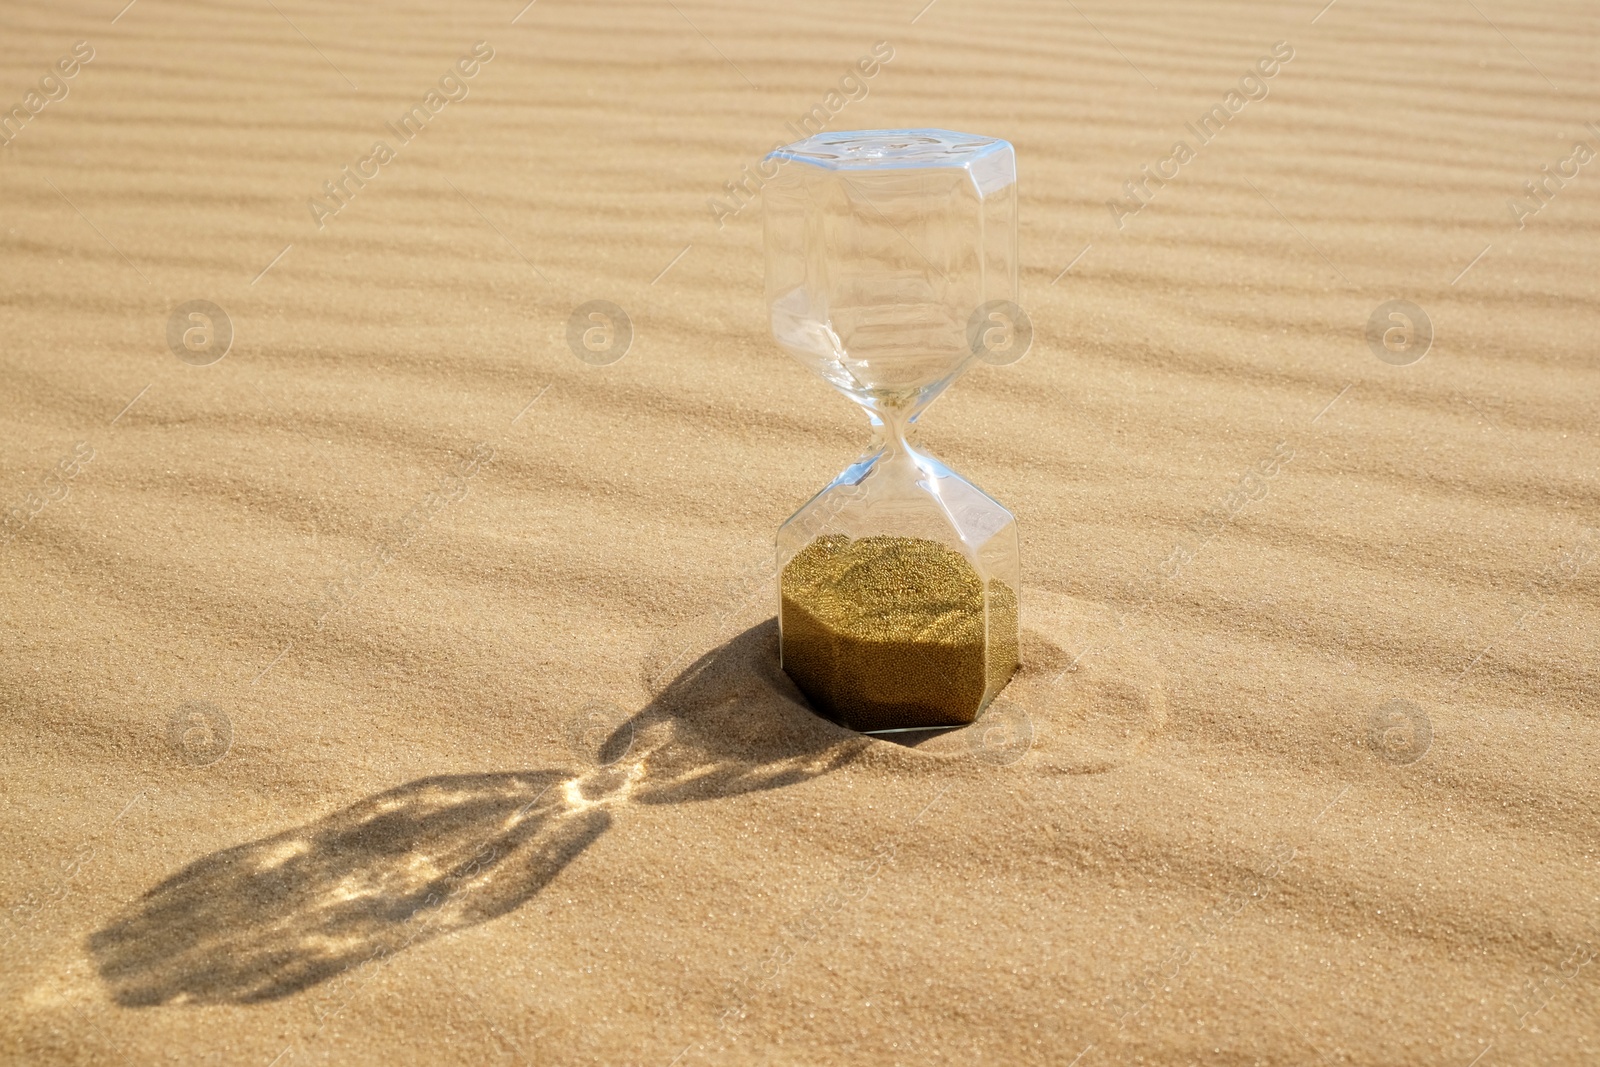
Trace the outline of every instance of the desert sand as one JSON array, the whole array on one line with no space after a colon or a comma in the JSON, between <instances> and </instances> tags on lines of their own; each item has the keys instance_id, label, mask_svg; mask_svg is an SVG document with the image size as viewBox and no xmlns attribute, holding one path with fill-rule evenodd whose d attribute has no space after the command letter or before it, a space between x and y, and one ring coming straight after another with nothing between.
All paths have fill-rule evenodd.
<instances>
[{"instance_id":1,"label":"desert sand","mask_svg":"<svg viewBox=\"0 0 1600 1067\"><path fill-rule=\"evenodd\" d=\"M1600 1061L1600 715L1600 367L1600 27L1587 4L1431 3L759 3L259 4L103 0L5 7L0 102L17 106L2 149L4 342L0 349L1 1061L34 1064L1371 1064L1590 1064ZM1020 363L975 367L923 417L921 443L1016 511L1023 547L1023 669L977 727L905 745L854 734L814 716L775 665L774 530L867 444L860 412L776 348L765 320L756 164L807 116L829 128L945 127L1011 139L1021 176L1022 299L1036 336ZM632 335L620 361L568 346L573 310L600 299L625 310Z\"/></svg>"}]
</instances>

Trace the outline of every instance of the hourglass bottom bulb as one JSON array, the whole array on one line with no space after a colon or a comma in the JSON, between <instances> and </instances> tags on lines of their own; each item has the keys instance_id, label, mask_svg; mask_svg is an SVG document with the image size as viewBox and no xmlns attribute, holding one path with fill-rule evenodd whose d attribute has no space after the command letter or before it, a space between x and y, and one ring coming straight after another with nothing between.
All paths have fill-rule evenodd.
<instances>
[{"instance_id":1,"label":"hourglass bottom bulb","mask_svg":"<svg viewBox=\"0 0 1600 1067\"><path fill-rule=\"evenodd\" d=\"M826 535L815 540L791 559L781 574L782 667L819 710L845 725L862 731L960 726L973 722L989 700L1006 684L1018 663L1018 625L1016 592L997 578L985 582L963 554L937 541L912 537Z\"/></svg>"}]
</instances>

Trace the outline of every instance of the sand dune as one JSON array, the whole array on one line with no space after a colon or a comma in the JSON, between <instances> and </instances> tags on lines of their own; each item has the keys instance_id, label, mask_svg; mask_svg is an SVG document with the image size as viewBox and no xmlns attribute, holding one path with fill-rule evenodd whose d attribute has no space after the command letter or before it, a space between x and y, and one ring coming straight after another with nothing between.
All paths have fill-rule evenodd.
<instances>
[{"instance_id":1,"label":"sand dune","mask_svg":"<svg viewBox=\"0 0 1600 1067\"><path fill-rule=\"evenodd\" d=\"M1574 143L1600 148L1600 28L1586 4L969 4L485 3L393 6L139 2L10 7L0 39L0 100L23 107L0 151L4 341L0 369L0 719L4 724L0 1059L22 1063L519 1063L1586 1064L1600 1058L1596 867L1600 596L1599 162L1575 163ZM938 126L1010 138L1021 171L1023 294L1037 340L1022 363L973 369L923 419L922 442L1019 514L1025 667L980 727L901 746L820 721L773 665L771 539L779 523L865 447L860 416L771 342L764 319L760 214L727 190L882 41L891 53L830 128ZM625 310L633 338L618 362L583 362L567 345L573 309L599 299ZM1388 300L1424 309L1432 344L1377 356L1364 331ZM1276 47L1293 55L1204 142L1189 131ZM409 140L391 126L436 90L444 101ZM1183 139L1193 153L1163 185L1145 178Z\"/></svg>"}]
</instances>

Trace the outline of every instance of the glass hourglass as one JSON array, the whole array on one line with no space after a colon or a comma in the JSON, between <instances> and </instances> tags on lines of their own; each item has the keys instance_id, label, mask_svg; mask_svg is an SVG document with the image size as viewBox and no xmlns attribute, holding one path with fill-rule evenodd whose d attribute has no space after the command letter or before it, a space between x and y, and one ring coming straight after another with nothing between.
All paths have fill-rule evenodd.
<instances>
[{"instance_id":1,"label":"glass hourglass","mask_svg":"<svg viewBox=\"0 0 1600 1067\"><path fill-rule=\"evenodd\" d=\"M781 347L865 409L874 433L871 448L783 524L776 537L782 666L820 712L863 733L924 729L971 724L1007 682L1018 663L1019 542L1014 517L1006 508L912 443L914 423L927 406L982 354L991 308L1014 308L1018 283L1016 165L1012 146L1003 140L930 129L823 133L772 152L779 174L763 187L767 298L774 337Z\"/></svg>"}]
</instances>

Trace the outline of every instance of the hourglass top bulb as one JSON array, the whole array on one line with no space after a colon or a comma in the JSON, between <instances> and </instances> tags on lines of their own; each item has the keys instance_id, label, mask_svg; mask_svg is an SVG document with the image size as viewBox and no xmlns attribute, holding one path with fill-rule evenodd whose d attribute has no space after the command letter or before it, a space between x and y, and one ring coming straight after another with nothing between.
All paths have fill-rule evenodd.
<instances>
[{"instance_id":1,"label":"hourglass top bulb","mask_svg":"<svg viewBox=\"0 0 1600 1067\"><path fill-rule=\"evenodd\" d=\"M1004 140L934 129L825 132L775 151L768 157L779 163L778 175L763 187L766 258L766 294L774 336L785 350L868 409L921 408L956 378L975 356L970 325L992 301L1016 301L1018 281L1016 172L1013 147Z\"/></svg>"}]
</instances>

